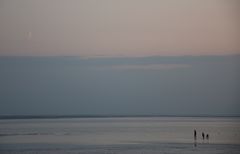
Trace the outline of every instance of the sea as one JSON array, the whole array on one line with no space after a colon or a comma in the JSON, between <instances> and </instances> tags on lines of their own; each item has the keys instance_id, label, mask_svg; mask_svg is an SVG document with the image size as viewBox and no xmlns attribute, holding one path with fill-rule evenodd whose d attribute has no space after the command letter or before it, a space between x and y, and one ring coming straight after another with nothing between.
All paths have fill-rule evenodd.
<instances>
[{"instance_id":1,"label":"sea","mask_svg":"<svg viewBox=\"0 0 240 154\"><path fill-rule=\"evenodd\" d=\"M240 154L240 117L171 117L158 117L75 117L41 118L28 118L6 119L2 118L0 121L0 154L37 154L41 153L46 154L126 154L211 154ZM197 133L197 138L194 140L194 129ZM206 140L206 134L210 136ZM204 133L205 138L202 137L202 133Z\"/></svg>"}]
</instances>

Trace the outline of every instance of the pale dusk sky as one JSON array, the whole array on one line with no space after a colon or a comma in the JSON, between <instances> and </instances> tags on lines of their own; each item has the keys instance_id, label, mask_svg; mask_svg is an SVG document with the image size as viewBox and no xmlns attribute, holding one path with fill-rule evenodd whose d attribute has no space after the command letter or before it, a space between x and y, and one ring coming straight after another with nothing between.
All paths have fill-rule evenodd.
<instances>
[{"instance_id":1,"label":"pale dusk sky","mask_svg":"<svg viewBox=\"0 0 240 154\"><path fill-rule=\"evenodd\" d=\"M0 56L108 56L125 56L182 55L205 55L240 54L240 33L239 29L240 25L240 1L236 0L78 0L38 0L34 1L30 0L0 0Z\"/></svg>"}]
</instances>

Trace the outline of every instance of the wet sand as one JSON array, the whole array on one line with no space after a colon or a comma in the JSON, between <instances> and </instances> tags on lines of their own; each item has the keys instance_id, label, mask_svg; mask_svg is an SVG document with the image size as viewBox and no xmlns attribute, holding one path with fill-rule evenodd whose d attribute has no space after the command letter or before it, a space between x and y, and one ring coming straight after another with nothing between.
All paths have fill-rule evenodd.
<instances>
[{"instance_id":1,"label":"wet sand","mask_svg":"<svg viewBox=\"0 0 240 154\"><path fill-rule=\"evenodd\" d=\"M240 118L199 117L147 117L135 118L127 117L125 118L78 118L74 119L68 118L64 119L18 119L0 120L0 154L86 154L171 154L240 154ZM202 140L201 135L202 132L211 134L209 140ZM194 128L197 132L196 146L194 139Z\"/></svg>"},{"instance_id":2,"label":"wet sand","mask_svg":"<svg viewBox=\"0 0 240 154\"><path fill-rule=\"evenodd\" d=\"M138 144L131 144L109 145L62 145L40 144L0 144L0 153L3 154L60 154L66 154L64 153L71 154L204 154L240 154L240 145L228 144L209 144L203 143L205 144L199 143L195 148L194 144L178 143L140 143Z\"/></svg>"}]
</instances>

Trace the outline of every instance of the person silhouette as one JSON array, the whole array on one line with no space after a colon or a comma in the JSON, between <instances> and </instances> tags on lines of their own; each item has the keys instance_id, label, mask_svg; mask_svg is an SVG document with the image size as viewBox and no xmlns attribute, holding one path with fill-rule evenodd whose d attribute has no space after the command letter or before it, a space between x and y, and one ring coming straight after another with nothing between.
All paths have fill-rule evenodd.
<instances>
[{"instance_id":1,"label":"person silhouette","mask_svg":"<svg viewBox=\"0 0 240 154\"><path fill-rule=\"evenodd\" d=\"M203 131L202 133L202 139L204 140L205 139L205 135Z\"/></svg>"},{"instance_id":2,"label":"person silhouette","mask_svg":"<svg viewBox=\"0 0 240 154\"><path fill-rule=\"evenodd\" d=\"M206 134L206 139L209 140L209 134Z\"/></svg>"},{"instance_id":3,"label":"person silhouette","mask_svg":"<svg viewBox=\"0 0 240 154\"><path fill-rule=\"evenodd\" d=\"M195 129L194 130L194 140L198 139L197 138L197 133Z\"/></svg>"},{"instance_id":4,"label":"person silhouette","mask_svg":"<svg viewBox=\"0 0 240 154\"><path fill-rule=\"evenodd\" d=\"M197 147L197 140L196 142L197 138L197 133L195 129L194 130L194 147Z\"/></svg>"}]
</instances>

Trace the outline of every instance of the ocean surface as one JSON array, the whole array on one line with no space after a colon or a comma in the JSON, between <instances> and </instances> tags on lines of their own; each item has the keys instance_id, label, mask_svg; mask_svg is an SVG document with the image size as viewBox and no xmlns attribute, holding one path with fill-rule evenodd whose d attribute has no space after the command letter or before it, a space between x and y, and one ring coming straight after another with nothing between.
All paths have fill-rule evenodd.
<instances>
[{"instance_id":1,"label":"ocean surface","mask_svg":"<svg viewBox=\"0 0 240 154\"><path fill-rule=\"evenodd\" d=\"M198 153L215 154L223 153L240 154L240 117L112 117L107 117L103 118L67 118L45 119L0 119L0 154L9 154L22 153L26 154L39 153L73 153L86 154L90 153L99 154L112 154L116 153L131 154L139 153L160 154ZM209 134L209 140L205 139L203 141L201 133ZM197 132L197 140L194 140L193 132L195 128Z\"/></svg>"}]
</instances>

